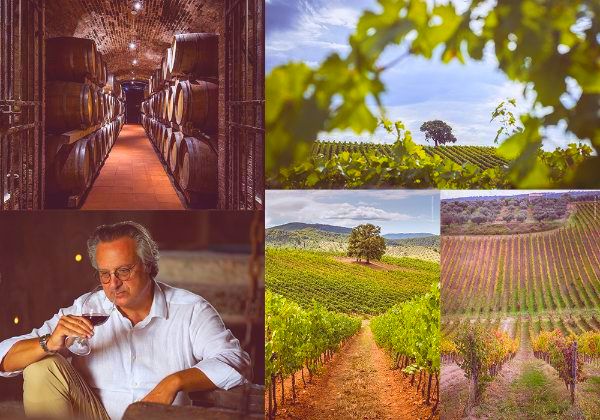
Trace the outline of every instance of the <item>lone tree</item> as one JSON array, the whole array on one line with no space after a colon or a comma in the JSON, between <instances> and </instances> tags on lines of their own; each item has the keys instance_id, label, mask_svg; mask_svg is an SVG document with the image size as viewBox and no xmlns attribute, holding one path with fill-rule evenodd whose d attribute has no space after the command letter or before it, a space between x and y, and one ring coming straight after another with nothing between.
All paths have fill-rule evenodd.
<instances>
[{"instance_id":1,"label":"lone tree","mask_svg":"<svg viewBox=\"0 0 600 420\"><path fill-rule=\"evenodd\" d=\"M380 234L381 228L372 224L364 224L353 228L349 238L348 252L348 256L355 257L357 261L361 261L364 258L368 264L373 259L379 260L385 252L386 247L384 239Z\"/></svg>"},{"instance_id":2,"label":"lone tree","mask_svg":"<svg viewBox=\"0 0 600 420\"><path fill-rule=\"evenodd\" d=\"M436 148L439 144L454 143L458 141L452 133L452 129L449 125L444 122L440 120L435 120L431 121L428 121L422 124L419 131L425 132L426 140L433 140Z\"/></svg>"}]
</instances>

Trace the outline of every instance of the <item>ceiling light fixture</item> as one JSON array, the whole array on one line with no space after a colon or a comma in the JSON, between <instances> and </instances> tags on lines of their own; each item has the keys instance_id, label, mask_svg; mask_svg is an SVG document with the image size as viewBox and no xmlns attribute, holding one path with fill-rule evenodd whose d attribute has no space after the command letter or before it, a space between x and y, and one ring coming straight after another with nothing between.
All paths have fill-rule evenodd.
<instances>
[{"instance_id":1,"label":"ceiling light fixture","mask_svg":"<svg viewBox=\"0 0 600 420\"><path fill-rule=\"evenodd\" d=\"M141 2L139 1L137 1L133 3L133 6L134 10L138 11L142 9L143 6Z\"/></svg>"},{"instance_id":2,"label":"ceiling light fixture","mask_svg":"<svg viewBox=\"0 0 600 420\"><path fill-rule=\"evenodd\" d=\"M136 43L134 42L130 42L129 45L129 49L131 50L135 50L136 48Z\"/></svg>"},{"instance_id":3,"label":"ceiling light fixture","mask_svg":"<svg viewBox=\"0 0 600 420\"><path fill-rule=\"evenodd\" d=\"M133 65L137 65L138 64L138 60L136 59L135 58L132 62Z\"/></svg>"}]
</instances>

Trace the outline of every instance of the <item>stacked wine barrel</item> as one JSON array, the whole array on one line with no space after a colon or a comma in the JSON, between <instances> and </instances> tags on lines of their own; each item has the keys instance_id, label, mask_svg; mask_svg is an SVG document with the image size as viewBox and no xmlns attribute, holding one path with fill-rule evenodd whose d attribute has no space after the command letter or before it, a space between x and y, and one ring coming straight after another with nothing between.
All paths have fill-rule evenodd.
<instances>
[{"instance_id":1,"label":"stacked wine barrel","mask_svg":"<svg viewBox=\"0 0 600 420\"><path fill-rule=\"evenodd\" d=\"M124 102L116 96L120 88L113 74L108 73L107 65L104 61L93 40L69 37L46 39L46 118L47 148L46 152L47 176L47 184L50 194L69 196L81 196L91 184L115 141L124 123Z\"/></svg>"},{"instance_id":2,"label":"stacked wine barrel","mask_svg":"<svg viewBox=\"0 0 600 420\"><path fill-rule=\"evenodd\" d=\"M157 151L166 168L191 205L193 200L211 206L215 205L217 193L217 152L211 145L211 139L216 139L218 128L218 38L216 34L195 33L176 35L173 39L172 46L166 51L161 62L161 68L155 70L149 80L149 93L142 105L142 124Z\"/></svg>"}]
</instances>

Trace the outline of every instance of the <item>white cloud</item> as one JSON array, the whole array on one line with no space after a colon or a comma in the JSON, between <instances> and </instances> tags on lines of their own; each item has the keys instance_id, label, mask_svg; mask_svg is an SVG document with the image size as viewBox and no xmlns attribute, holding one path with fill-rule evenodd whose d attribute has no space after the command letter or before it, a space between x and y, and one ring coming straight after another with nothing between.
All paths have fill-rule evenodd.
<instances>
[{"instance_id":1,"label":"white cloud","mask_svg":"<svg viewBox=\"0 0 600 420\"><path fill-rule=\"evenodd\" d=\"M365 222L398 222L414 220L415 216L395 211L386 210L372 203L376 198L388 200L391 196L400 199L416 195L426 195L423 191L412 192L396 191L350 191L336 190L335 192L322 190L318 191L277 191L267 190L266 225L271 226L292 221L308 223L319 223L350 227ZM343 200L350 197L353 192L355 198L359 193L363 201L356 203L351 203ZM333 193L337 202L326 201L331 199ZM365 199L369 200L370 204L366 204ZM429 191L429 195L436 194Z\"/></svg>"}]
</instances>

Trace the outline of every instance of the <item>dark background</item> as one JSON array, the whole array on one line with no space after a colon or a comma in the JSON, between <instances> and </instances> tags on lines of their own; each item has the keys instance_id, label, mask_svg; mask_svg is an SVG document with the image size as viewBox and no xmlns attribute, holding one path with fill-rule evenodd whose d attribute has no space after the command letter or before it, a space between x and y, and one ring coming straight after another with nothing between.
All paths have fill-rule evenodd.
<instances>
[{"instance_id":1,"label":"dark background","mask_svg":"<svg viewBox=\"0 0 600 420\"><path fill-rule=\"evenodd\" d=\"M123 84L122 88L124 91L126 100L125 105L125 115L126 123L131 124L141 124L141 104L144 98L143 85L140 89L137 84Z\"/></svg>"},{"instance_id":2,"label":"dark background","mask_svg":"<svg viewBox=\"0 0 600 420\"><path fill-rule=\"evenodd\" d=\"M243 309L248 291L226 285L229 281L240 283L239 274L235 279L227 278L236 273L246 273L251 249L250 229L254 218L259 219L260 229L264 231L263 212L219 211L147 211L80 211L36 211L30 212L5 212L0 215L0 340L30 332L52 316L62 307L70 306L75 298L90 290L97 284L87 254L86 241L96 227L102 224L131 220L140 223L148 229L160 250L159 270L169 262L177 274L178 255L187 258L197 256L214 261L211 278L222 278L221 284L195 286L187 282L183 285L161 279L159 274L158 279L174 286L186 288L200 294L215 306L234 335L243 343L246 327ZM253 356L254 370L253 383L264 383L264 275L260 273L261 319L252 329L252 341L245 349ZM0 378L0 400L22 399L22 376L15 378ZM238 267L235 272L224 270L222 277L215 273L215 265L219 269L220 265ZM194 268L190 271L202 278L202 261L193 260ZM264 243L259 244L261 263L264 267ZM83 259L78 263L74 257L79 253ZM247 281L241 279L245 287Z\"/></svg>"}]
</instances>

